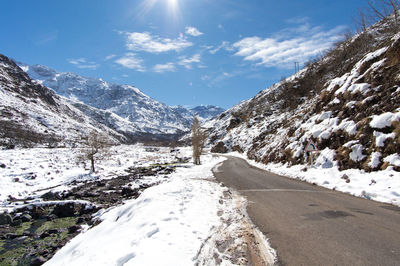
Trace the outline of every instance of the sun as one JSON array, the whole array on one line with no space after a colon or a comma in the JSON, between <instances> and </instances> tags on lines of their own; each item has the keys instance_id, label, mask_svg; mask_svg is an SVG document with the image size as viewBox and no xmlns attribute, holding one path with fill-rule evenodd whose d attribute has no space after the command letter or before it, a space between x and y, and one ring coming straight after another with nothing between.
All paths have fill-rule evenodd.
<instances>
[{"instance_id":1,"label":"sun","mask_svg":"<svg viewBox=\"0 0 400 266\"><path fill-rule=\"evenodd\" d=\"M167 4L169 12L174 16L177 16L179 9L179 0L164 0Z\"/></svg>"},{"instance_id":2,"label":"sun","mask_svg":"<svg viewBox=\"0 0 400 266\"><path fill-rule=\"evenodd\" d=\"M178 2L178 0L165 0L168 4L170 6L177 6Z\"/></svg>"},{"instance_id":3,"label":"sun","mask_svg":"<svg viewBox=\"0 0 400 266\"><path fill-rule=\"evenodd\" d=\"M146 14L154 8L162 8L166 10L168 15L174 17L172 18L176 18L178 17L180 12L179 7L179 0L144 0L141 5L141 10L142 14Z\"/></svg>"}]
</instances>

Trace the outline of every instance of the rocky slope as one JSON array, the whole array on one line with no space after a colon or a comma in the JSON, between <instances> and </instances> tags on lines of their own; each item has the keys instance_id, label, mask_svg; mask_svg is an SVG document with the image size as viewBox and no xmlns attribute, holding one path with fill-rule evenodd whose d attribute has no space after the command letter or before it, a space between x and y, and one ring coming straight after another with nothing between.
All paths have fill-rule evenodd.
<instances>
[{"instance_id":1,"label":"rocky slope","mask_svg":"<svg viewBox=\"0 0 400 266\"><path fill-rule=\"evenodd\" d=\"M336 166L340 169L358 168L371 171L389 168L400 169L400 36L387 21L381 21L364 32L338 44L321 59L310 63L298 73L260 92L253 98L236 105L205 125L209 130L209 142L215 152L237 151L245 153L248 157L264 163L273 162L282 162L291 165L308 163L309 155L304 150L309 141L313 140L321 151L318 155L322 167Z\"/></svg>"},{"instance_id":2,"label":"rocky slope","mask_svg":"<svg viewBox=\"0 0 400 266\"><path fill-rule=\"evenodd\" d=\"M48 88L31 80L28 75L11 60L5 56L0 55L0 96L1 100L0 105L0 145L11 147L18 145L29 147L38 144L53 146L63 144L74 145L82 141L82 137L88 135L90 131L95 130L101 132L109 137L111 141L116 143L126 140L124 136L90 118Z\"/></svg>"}]
</instances>

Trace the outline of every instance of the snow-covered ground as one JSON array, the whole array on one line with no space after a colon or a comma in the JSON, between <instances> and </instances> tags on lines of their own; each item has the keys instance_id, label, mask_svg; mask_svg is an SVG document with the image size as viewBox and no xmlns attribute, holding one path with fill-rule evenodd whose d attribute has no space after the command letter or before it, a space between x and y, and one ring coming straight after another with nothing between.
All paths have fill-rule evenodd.
<instances>
[{"instance_id":1,"label":"snow-covered ground","mask_svg":"<svg viewBox=\"0 0 400 266\"><path fill-rule=\"evenodd\" d=\"M400 206L400 173L395 171L390 166L385 170L368 173L363 170L351 169L340 172L333 158L332 150L326 149L320 152L320 153L312 168L308 165L302 165L288 166L288 164L282 164L272 163L266 164L258 163L237 152L232 152L227 155L236 156L247 160L250 164L274 173L292 178L301 180L331 189L333 189L356 196Z\"/></svg>"},{"instance_id":2,"label":"snow-covered ground","mask_svg":"<svg viewBox=\"0 0 400 266\"><path fill-rule=\"evenodd\" d=\"M274 251L270 248L267 240L251 223L245 212L246 201L241 197L216 181L211 171L214 166L226 159L208 154L201 157L203 165L195 166L190 162L182 165L166 179L162 176L145 177L149 183L161 183L143 191L138 198L125 201L123 205L101 210L94 215L102 222L96 226L85 230L55 254L45 265L249 265L249 250L256 243L256 252L263 260L272 264L276 258ZM169 148L158 148L152 151L141 145L119 146L113 148L110 155L98 162L96 174L89 174L88 168L84 169L81 164L76 164L77 150L71 149L22 149L0 151L0 164L4 164L6 168L0 168L0 210L15 208L7 199L9 195L20 198L31 196L38 200L40 195L50 190L64 190L71 187L70 183L75 180L79 181L112 178L124 173L125 169L131 166L142 166L173 161L177 153L171 153ZM180 148L179 157L191 156L191 148Z\"/></svg>"},{"instance_id":3,"label":"snow-covered ground","mask_svg":"<svg viewBox=\"0 0 400 266\"><path fill-rule=\"evenodd\" d=\"M246 264L245 239L243 235L246 226L242 208L237 206L242 200L236 195L232 197L229 190L216 182L211 171L212 167L225 159L208 155L203 157L203 165L178 169L171 177L169 181L145 190L138 199L126 201L124 205L101 211L97 215L102 221L99 225L79 235L58 252L46 265L194 265L200 261L210 265L219 265ZM215 247L216 243L232 236L238 237L229 245L230 249L220 249ZM269 248L271 262L274 260L273 251Z\"/></svg>"},{"instance_id":4,"label":"snow-covered ground","mask_svg":"<svg viewBox=\"0 0 400 266\"><path fill-rule=\"evenodd\" d=\"M181 148L179 154L175 153L171 153L169 148L163 147L157 148L159 151L148 152L145 146L139 144L134 146L125 145L112 147L103 157L96 161L96 174L89 174L89 161L85 166L79 162L78 155L81 150L73 148L61 148L53 149L43 148L23 149L1 150L0 153L0 170L0 211L9 195L16 198L35 197L48 191L47 188L54 188L53 190L61 191L69 188L72 181L79 181L105 179L116 177L125 174L125 170L129 167L134 167L145 166L156 163L168 163L174 161L176 155L180 157L190 156L191 152L190 148Z\"/></svg>"}]
</instances>

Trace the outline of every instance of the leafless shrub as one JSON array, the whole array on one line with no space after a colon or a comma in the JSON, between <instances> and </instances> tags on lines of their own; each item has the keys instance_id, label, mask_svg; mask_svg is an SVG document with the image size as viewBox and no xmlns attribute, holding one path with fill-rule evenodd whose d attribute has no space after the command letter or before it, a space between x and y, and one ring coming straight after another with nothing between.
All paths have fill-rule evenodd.
<instances>
[{"instance_id":1,"label":"leafless shrub","mask_svg":"<svg viewBox=\"0 0 400 266\"><path fill-rule=\"evenodd\" d=\"M399 25L398 16L398 11L400 8L400 1L398 0L367 0L367 2L368 6L371 11L371 15L377 20L389 20L390 24L391 22L397 31L399 30L398 25ZM391 15L393 15L393 19L390 18Z\"/></svg>"},{"instance_id":2,"label":"leafless shrub","mask_svg":"<svg viewBox=\"0 0 400 266\"><path fill-rule=\"evenodd\" d=\"M85 147L80 149L81 150L77 157L78 162L86 164L86 161L90 161L91 169L90 167L90 172L95 172L95 161L105 157L109 156L109 148L111 145L108 138L104 135L98 133L97 131L93 130L88 136L84 138L84 143Z\"/></svg>"},{"instance_id":3,"label":"leafless shrub","mask_svg":"<svg viewBox=\"0 0 400 266\"><path fill-rule=\"evenodd\" d=\"M366 6L359 9L357 17L354 20L355 27L358 33L361 33L366 31L368 27L379 21L384 21L388 23L390 27L388 29L394 33L399 32L400 28L399 18L400 0L366 0Z\"/></svg>"}]
</instances>

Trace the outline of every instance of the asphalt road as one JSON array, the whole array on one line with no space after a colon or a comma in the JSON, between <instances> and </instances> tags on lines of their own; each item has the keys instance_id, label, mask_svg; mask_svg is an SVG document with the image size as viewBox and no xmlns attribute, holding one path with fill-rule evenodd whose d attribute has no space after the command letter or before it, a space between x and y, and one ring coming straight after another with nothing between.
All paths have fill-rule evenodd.
<instances>
[{"instance_id":1,"label":"asphalt road","mask_svg":"<svg viewBox=\"0 0 400 266\"><path fill-rule=\"evenodd\" d=\"M251 166L245 161L239 158L229 157L221 166L214 168L214 174L218 180L230 187L235 189L248 199L247 212L252 220L270 241L272 247L277 250L279 265L400 265L400 208L390 205L355 197L349 195L273 174Z\"/></svg>"}]
</instances>

